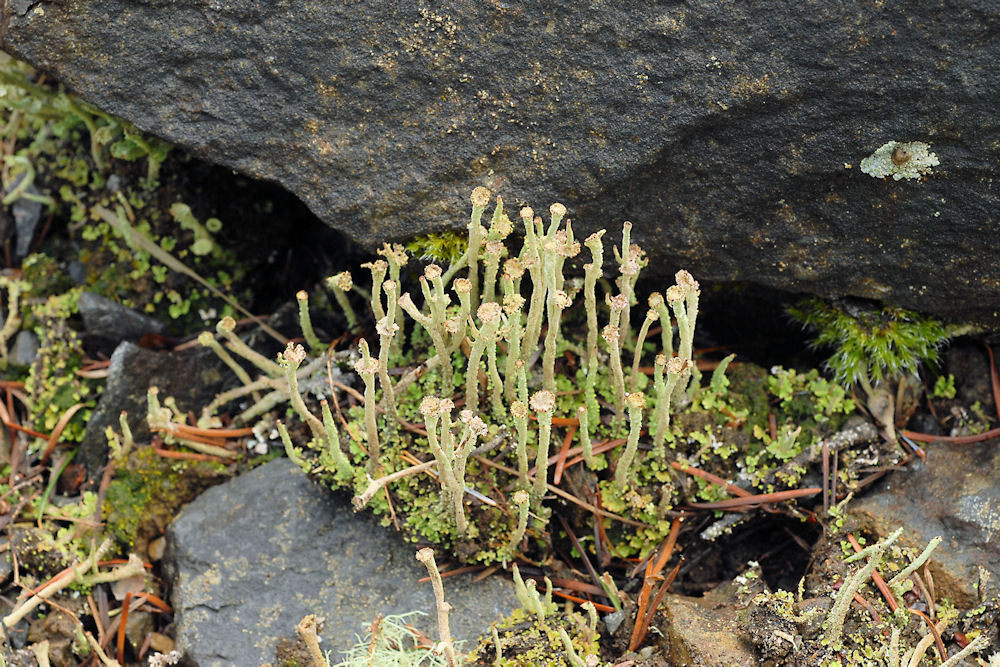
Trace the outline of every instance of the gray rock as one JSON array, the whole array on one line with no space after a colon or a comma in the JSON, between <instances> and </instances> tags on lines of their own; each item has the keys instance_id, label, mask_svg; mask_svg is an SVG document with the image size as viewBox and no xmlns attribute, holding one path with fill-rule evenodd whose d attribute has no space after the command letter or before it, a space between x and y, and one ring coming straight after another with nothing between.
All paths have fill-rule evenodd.
<instances>
[{"instance_id":1,"label":"gray rock","mask_svg":"<svg viewBox=\"0 0 1000 667\"><path fill-rule=\"evenodd\" d=\"M971 608L1000 592L1000 490L996 483L996 474L1000 467L1000 439L984 443L959 445L938 442L927 445L927 463L916 462L903 470L890 473L882 486L849 505L850 514L860 521L862 529L872 531L880 540L901 526L904 530L899 543L921 551L936 535L944 539L931 556L930 564L937 600L948 598L960 608ZM983 591L979 590L981 580L980 567L990 575Z\"/></svg>"},{"instance_id":2,"label":"gray rock","mask_svg":"<svg viewBox=\"0 0 1000 667\"><path fill-rule=\"evenodd\" d=\"M28 254L39 221L40 221L43 208L43 204L39 201L22 196L13 202L11 206L16 232L16 243L14 249L16 259L22 259ZM25 190L25 194L37 196L43 194L34 184L30 184ZM26 176L22 174L15 181L7 191L14 190Z\"/></svg>"},{"instance_id":3,"label":"gray rock","mask_svg":"<svg viewBox=\"0 0 1000 667\"><path fill-rule=\"evenodd\" d=\"M418 610L432 613L418 624L427 635L437 638L433 594L429 583L417 583L427 573L415 559L416 546L405 544L391 531L366 514L354 515L349 500L311 483L288 459L278 459L204 493L182 511L169 528L164 563L172 584L178 648L200 667L261 664L272 661L278 638L295 636L295 625L310 612L325 617L323 648L334 650L335 657L355 643L378 614L395 614ZM453 605L451 628L456 639L474 640L490 623L518 606L511 583L497 575L474 584L470 574L444 578L446 600Z\"/></svg>"},{"instance_id":4,"label":"gray rock","mask_svg":"<svg viewBox=\"0 0 1000 667\"><path fill-rule=\"evenodd\" d=\"M80 296L78 302L79 311L88 333L117 342L126 340L135 341L147 333L161 334L165 333L165 326L160 322L105 297L89 292L83 292Z\"/></svg>"},{"instance_id":5,"label":"gray rock","mask_svg":"<svg viewBox=\"0 0 1000 667\"><path fill-rule=\"evenodd\" d=\"M14 341L10 354L10 363L16 365L29 366L35 361L40 345L38 337L33 331L26 330L22 330L15 336Z\"/></svg>"},{"instance_id":6,"label":"gray rock","mask_svg":"<svg viewBox=\"0 0 1000 667\"><path fill-rule=\"evenodd\" d=\"M129 342L122 342L111 356L108 378L103 392L86 428L77 461L84 464L90 476L98 474L107 459L107 440L104 432L108 425L119 431L120 412L128 411L128 423L137 442L148 442L150 434L145 418L147 410L147 390L153 386L159 387L161 400L169 396L175 396L179 409L198 411L218 393L235 384L237 380L208 348L194 348L176 352L163 352L146 349Z\"/></svg>"},{"instance_id":7,"label":"gray rock","mask_svg":"<svg viewBox=\"0 0 1000 667\"><path fill-rule=\"evenodd\" d=\"M88 100L207 159L285 185L325 220L368 245L465 224L469 192L480 184L502 193L513 210L525 202L543 211L552 200L567 204L580 236L627 219L634 221L634 238L651 253L653 268L666 274L684 266L702 280L746 280L786 290L869 297L946 316L1000 322L1000 293L994 249L1000 234L996 182L1000 175L1000 117L991 76L1000 53L991 29L996 1L901 3L770 3L767 8L703 0L682 3L476 2L465 0L425 3L395 0L272 2L196 0L169 5L110 0L32 4L6 1L0 47L55 75ZM879 180L860 172L861 161L889 141L928 142L941 163L921 180Z\"/></svg>"}]
</instances>

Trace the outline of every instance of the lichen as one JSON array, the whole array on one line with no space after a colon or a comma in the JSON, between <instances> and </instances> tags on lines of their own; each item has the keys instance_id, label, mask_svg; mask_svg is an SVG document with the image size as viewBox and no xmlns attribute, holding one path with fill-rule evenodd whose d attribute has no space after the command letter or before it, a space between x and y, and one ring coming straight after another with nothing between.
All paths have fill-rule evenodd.
<instances>
[{"instance_id":1,"label":"lichen","mask_svg":"<svg viewBox=\"0 0 1000 667\"><path fill-rule=\"evenodd\" d=\"M873 154L861 160L860 167L862 172L876 178L883 178L890 176L897 181L904 179L918 179L931 173L931 168L939 164L939 159L935 154L929 151L930 145L920 141L908 142L889 141L876 150Z\"/></svg>"}]
</instances>

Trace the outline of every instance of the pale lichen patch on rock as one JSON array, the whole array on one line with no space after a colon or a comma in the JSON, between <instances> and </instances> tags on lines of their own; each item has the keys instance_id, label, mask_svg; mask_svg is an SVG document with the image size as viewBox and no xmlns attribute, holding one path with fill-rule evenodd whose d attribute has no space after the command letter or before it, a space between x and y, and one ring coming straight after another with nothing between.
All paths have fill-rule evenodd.
<instances>
[{"instance_id":1,"label":"pale lichen patch on rock","mask_svg":"<svg viewBox=\"0 0 1000 667\"><path fill-rule=\"evenodd\" d=\"M909 179L918 179L922 176L931 173L931 167L939 165L939 160L935 154L929 151L930 146L923 142L903 142L889 141L883 145L872 154L861 161L860 168L862 172L876 178L884 178L891 175L894 180Z\"/></svg>"}]
</instances>

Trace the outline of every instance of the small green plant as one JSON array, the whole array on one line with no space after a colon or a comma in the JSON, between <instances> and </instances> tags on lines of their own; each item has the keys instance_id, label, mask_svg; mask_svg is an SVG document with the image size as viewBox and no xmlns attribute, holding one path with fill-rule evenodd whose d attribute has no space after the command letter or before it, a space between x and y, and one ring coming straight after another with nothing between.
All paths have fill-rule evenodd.
<instances>
[{"instance_id":1,"label":"small green plant","mask_svg":"<svg viewBox=\"0 0 1000 667\"><path fill-rule=\"evenodd\" d=\"M815 345L832 348L834 352L827 363L837 382L848 386L857 384L865 392L869 409L887 430L891 438L895 440L894 421L894 388L905 374L916 375L920 363L937 363L940 349L949 338L947 331L939 321L903 309L890 307L880 309L852 304L848 307L839 307L817 299L808 299L788 310L792 317L816 333Z\"/></svg>"}]
</instances>

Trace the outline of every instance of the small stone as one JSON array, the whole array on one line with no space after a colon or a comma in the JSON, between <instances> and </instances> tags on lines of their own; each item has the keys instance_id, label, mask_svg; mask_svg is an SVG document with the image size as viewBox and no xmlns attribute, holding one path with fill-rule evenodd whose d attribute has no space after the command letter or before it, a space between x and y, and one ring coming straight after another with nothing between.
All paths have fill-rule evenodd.
<instances>
[{"instance_id":1,"label":"small stone","mask_svg":"<svg viewBox=\"0 0 1000 667\"><path fill-rule=\"evenodd\" d=\"M151 561L156 562L162 558L165 550L166 542L165 536L160 536L150 542L146 552Z\"/></svg>"},{"instance_id":2,"label":"small stone","mask_svg":"<svg viewBox=\"0 0 1000 667\"><path fill-rule=\"evenodd\" d=\"M15 337L9 360L11 364L25 366L29 366L35 361L39 348L39 340L37 335L33 331L21 330Z\"/></svg>"}]
</instances>

